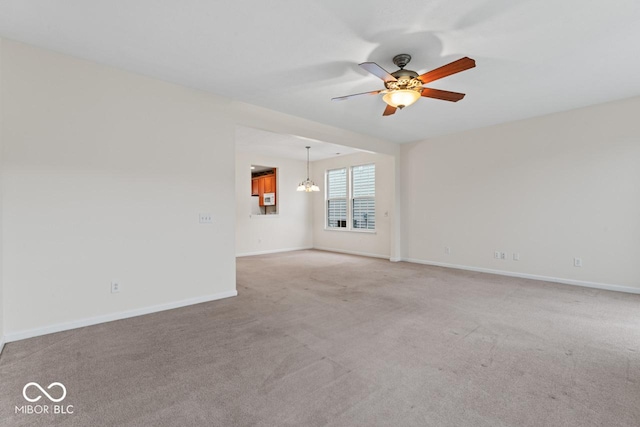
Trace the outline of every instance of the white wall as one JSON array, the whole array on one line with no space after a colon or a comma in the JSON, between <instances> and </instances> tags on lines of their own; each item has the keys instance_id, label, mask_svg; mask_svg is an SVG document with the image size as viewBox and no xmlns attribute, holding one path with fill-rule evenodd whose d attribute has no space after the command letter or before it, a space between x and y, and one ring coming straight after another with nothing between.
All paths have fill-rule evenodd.
<instances>
[{"instance_id":1,"label":"white wall","mask_svg":"<svg viewBox=\"0 0 640 427\"><path fill-rule=\"evenodd\" d=\"M313 194L313 218L313 244L315 248L334 251L367 255L387 258L391 258L392 239L394 219L395 196L394 194L395 178L394 157L387 155L362 152L313 162L312 179L320 186L321 191ZM324 194L326 188L325 179L325 170L361 165L375 162L376 168L376 229L374 233L368 232L340 230L325 230L325 211Z\"/></svg>"},{"instance_id":2,"label":"white wall","mask_svg":"<svg viewBox=\"0 0 640 427\"><path fill-rule=\"evenodd\" d=\"M640 289L640 154L640 97L621 101L438 138L403 146L401 150L403 257L407 259L537 275L585 283L608 284ZM508 260L494 260L494 251L508 252ZM573 257L583 258L583 268L573 267ZM521 254L519 262L512 259L513 251ZM452 253L445 255L445 246L451 247Z\"/></svg>"},{"instance_id":3,"label":"white wall","mask_svg":"<svg viewBox=\"0 0 640 427\"><path fill-rule=\"evenodd\" d=\"M5 334L9 340L71 326L94 318L104 319L118 314L235 294L234 222L235 218L234 124L226 101L204 93L6 40L2 41L2 67L3 203L3 266ZM214 213L214 224L200 225L198 213ZM110 294L111 279L121 280L122 292Z\"/></svg>"},{"instance_id":4,"label":"white wall","mask_svg":"<svg viewBox=\"0 0 640 427\"><path fill-rule=\"evenodd\" d=\"M312 229L311 200L308 194L295 191L298 185L306 176L306 162L288 159L269 157L240 151L236 151L236 255L241 256L308 248L312 248ZM277 168L277 195L278 215L251 215L251 165L271 166Z\"/></svg>"},{"instance_id":5,"label":"white wall","mask_svg":"<svg viewBox=\"0 0 640 427\"><path fill-rule=\"evenodd\" d=\"M3 290L2 275L3 277L2 258L2 230L3 226L2 215L2 204L3 196L2 192L3 184L2 186L3 164L3 139L4 133L2 109L3 105L2 99L4 94L3 89L2 69L3 47L4 40L0 38L0 353L2 352L4 344L4 313Z\"/></svg>"}]
</instances>

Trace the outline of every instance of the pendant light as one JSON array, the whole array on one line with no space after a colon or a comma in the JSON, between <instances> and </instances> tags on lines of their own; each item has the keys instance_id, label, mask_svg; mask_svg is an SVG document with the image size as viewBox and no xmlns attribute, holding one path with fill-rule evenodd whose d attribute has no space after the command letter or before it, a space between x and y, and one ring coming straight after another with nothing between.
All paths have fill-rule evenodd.
<instances>
[{"instance_id":1,"label":"pendant light","mask_svg":"<svg viewBox=\"0 0 640 427\"><path fill-rule=\"evenodd\" d=\"M309 154L310 146L306 146L307 152L307 179L300 183L297 189L297 191L313 192L320 191L319 187L312 181L310 180L309 175Z\"/></svg>"}]
</instances>

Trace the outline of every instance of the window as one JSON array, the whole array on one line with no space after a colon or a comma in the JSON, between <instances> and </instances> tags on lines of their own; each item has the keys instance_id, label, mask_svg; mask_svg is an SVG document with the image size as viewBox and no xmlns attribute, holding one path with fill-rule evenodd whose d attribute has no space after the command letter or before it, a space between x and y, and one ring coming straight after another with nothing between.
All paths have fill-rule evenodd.
<instances>
[{"instance_id":1,"label":"window","mask_svg":"<svg viewBox=\"0 0 640 427\"><path fill-rule=\"evenodd\" d=\"M375 230L375 164L356 166L351 168L352 174L352 207L353 229L362 229Z\"/></svg>"},{"instance_id":2,"label":"window","mask_svg":"<svg viewBox=\"0 0 640 427\"><path fill-rule=\"evenodd\" d=\"M326 171L326 186L327 228L332 228L358 230L375 230L375 164L369 164L345 168L330 170Z\"/></svg>"},{"instance_id":3,"label":"window","mask_svg":"<svg viewBox=\"0 0 640 427\"><path fill-rule=\"evenodd\" d=\"M341 169L331 170L327 171L327 191L326 195L327 199L327 226L333 228L346 228L347 224L347 171L345 167Z\"/></svg>"}]
</instances>

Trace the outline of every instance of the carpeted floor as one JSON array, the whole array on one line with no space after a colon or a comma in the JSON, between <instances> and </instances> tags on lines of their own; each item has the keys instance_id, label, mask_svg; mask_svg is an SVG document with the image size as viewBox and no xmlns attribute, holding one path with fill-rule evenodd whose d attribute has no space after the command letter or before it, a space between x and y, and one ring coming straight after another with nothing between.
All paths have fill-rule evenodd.
<instances>
[{"instance_id":1,"label":"carpeted floor","mask_svg":"<svg viewBox=\"0 0 640 427\"><path fill-rule=\"evenodd\" d=\"M7 344L0 360L0 425L145 426L640 426L640 296L548 283L316 251L303 251L238 259L238 297ZM68 393L64 403L75 405L73 415L16 415L14 406L23 404L22 389L28 381L65 383Z\"/></svg>"}]
</instances>

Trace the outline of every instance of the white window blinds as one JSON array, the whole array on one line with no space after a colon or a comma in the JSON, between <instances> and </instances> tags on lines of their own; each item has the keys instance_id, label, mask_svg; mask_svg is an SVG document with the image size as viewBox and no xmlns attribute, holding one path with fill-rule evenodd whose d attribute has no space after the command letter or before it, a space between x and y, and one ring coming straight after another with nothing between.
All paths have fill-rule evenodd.
<instances>
[{"instance_id":1,"label":"white window blinds","mask_svg":"<svg viewBox=\"0 0 640 427\"><path fill-rule=\"evenodd\" d=\"M327 171L327 226L333 228L345 228L347 224L347 172L346 168Z\"/></svg>"},{"instance_id":2,"label":"white window blinds","mask_svg":"<svg viewBox=\"0 0 640 427\"><path fill-rule=\"evenodd\" d=\"M352 204L353 228L358 229L375 230L375 164L368 165L364 165L352 167Z\"/></svg>"}]
</instances>

